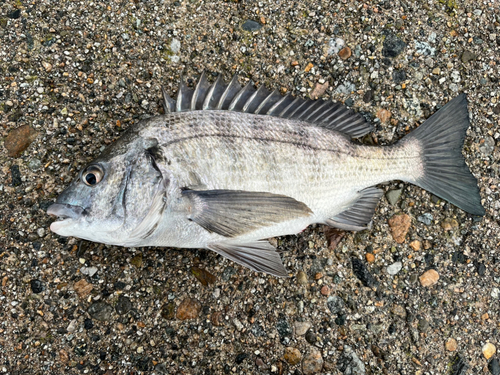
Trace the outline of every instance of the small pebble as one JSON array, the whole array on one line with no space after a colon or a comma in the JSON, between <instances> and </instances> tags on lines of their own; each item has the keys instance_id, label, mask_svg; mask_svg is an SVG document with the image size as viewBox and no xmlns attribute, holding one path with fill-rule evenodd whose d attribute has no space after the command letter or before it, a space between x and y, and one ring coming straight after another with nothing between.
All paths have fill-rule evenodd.
<instances>
[{"instance_id":1,"label":"small pebble","mask_svg":"<svg viewBox=\"0 0 500 375\"><path fill-rule=\"evenodd\" d=\"M110 321L114 310L112 306L107 303L101 301L93 303L88 309L88 312L93 319L100 321Z\"/></svg>"},{"instance_id":2,"label":"small pebble","mask_svg":"<svg viewBox=\"0 0 500 375\"><path fill-rule=\"evenodd\" d=\"M391 117L391 112L388 111L388 110L381 108L383 109L379 109L376 114L377 118L379 118L382 123L387 123Z\"/></svg>"},{"instance_id":3,"label":"small pebble","mask_svg":"<svg viewBox=\"0 0 500 375\"><path fill-rule=\"evenodd\" d=\"M297 274L297 282L302 285L307 285L308 282L306 273L302 271L299 271Z\"/></svg>"},{"instance_id":4,"label":"small pebble","mask_svg":"<svg viewBox=\"0 0 500 375\"><path fill-rule=\"evenodd\" d=\"M44 289L44 285L43 284L40 280L34 279L30 282L31 289L33 293L37 294L41 293Z\"/></svg>"},{"instance_id":5,"label":"small pebble","mask_svg":"<svg viewBox=\"0 0 500 375\"><path fill-rule=\"evenodd\" d=\"M321 288L320 292L322 295L327 296L329 295L330 291L329 287L325 285Z\"/></svg>"},{"instance_id":6,"label":"small pebble","mask_svg":"<svg viewBox=\"0 0 500 375\"><path fill-rule=\"evenodd\" d=\"M342 60L347 60L350 56L351 58L352 53L351 49L347 46L340 50L338 54Z\"/></svg>"},{"instance_id":7,"label":"small pebble","mask_svg":"<svg viewBox=\"0 0 500 375\"><path fill-rule=\"evenodd\" d=\"M306 335L305 334L311 326L311 323L307 322L301 322L295 321L297 322L294 322L295 335L300 336Z\"/></svg>"},{"instance_id":8,"label":"small pebble","mask_svg":"<svg viewBox=\"0 0 500 375\"><path fill-rule=\"evenodd\" d=\"M453 338L449 338L451 339L448 339L445 345L446 349L449 351L456 351L457 349L457 341Z\"/></svg>"},{"instance_id":9,"label":"small pebble","mask_svg":"<svg viewBox=\"0 0 500 375\"><path fill-rule=\"evenodd\" d=\"M251 20L247 20L242 24L241 28L245 31L253 32L256 31L260 30L262 27L263 26L259 23L255 21Z\"/></svg>"},{"instance_id":10,"label":"small pebble","mask_svg":"<svg viewBox=\"0 0 500 375\"><path fill-rule=\"evenodd\" d=\"M302 354L301 353L297 348L292 347L289 347L285 348L284 358L291 366L298 364L302 358Z\"/></svg>"},{"instance_id":11,"label":"small pebble","mask_svg":"<svg viewBox=\"0 0 500 375\"><path fill-rule=\"evenodd\" d=\"M395 190L391 190L386 193L386 197L389 203L393 206L395 205L401 196L402 192L402 189L393 189Z\"/></svg>"},{"instance_id":12,"label":"small pebble","mask_svg":"<svg viewBox=\"0 0 500 375\"><path fill-rule=\"evenodd\" d=\"M439 276L438 272L433 269L431 269L422 274L419 279L422 286L427 287L431 286L437 283L438 279L439 281Z\"/></svg>"},{"instance_id":13,"label":"small pebble","mask_svg":"<svg viewBox=\"0 0 500 375\"><path fill-rule=\"evenodd\" d=\"M194 319L198 317L201 311L202 307L201 303L197 299L187 297L189 298L185 298L177 308L176 317L181 320Z\"/></svg>"},{"instance_id":14,"label":"small pebble","mask_svg":"<svg viewBox=\"0 0 500 375\"><path fill-rule=\"evenodd\" d=\"M404 243L405 239L411 224L411 218L406 214L402 213L393 216L387 221L391 229L391 233L394 240L398 243Z\"/></svg>"},{"instance_id":15,"label":"small pebble","mask_svg":"<svg viewBox=\"0 0 500 375\"><path fill-rule=\"evenodd\" d=\"M85 279L81 279L73 285L73 288L79 297L83 299L89 295L93 288L92 284L89 284Z\"/></svg>"},{"instance_id":16,"label":"small pebble","mask_svg":"<svg viewBox=\"0 0 500 375\"><path fill-rule=\"evenodd\" d=\"M419 240L415 240L411 242L409 243L411 244L409 244L411 248L415 251L419 251L421 249L421 245L422 245L420 241Z\"/></svg>"},{"instance_id":17,"label":"small pebble","mask_svg":"<svg viewBox=\"0 0 500 375\"><path fill-rule=\"evenodd\" d=\"M323 359L319 350L313 348L304 358L302 365L302 370L304 375L313 375L321 373L323 366Z\"/></svg>"},{"instance_id":18,"label":"small pebble","mask_svg":"<svg viewBox=\"0 0 500 375\"><path fill-rule=\"evenodd\" d=\"M445 230L449 231L453 229L458 227L458 223L456 219L450 218L445 218L441 223L441 227Z\"/></svg>"},{"instance_id":19,"label":"small pebble","mask_svg":"<svg viewBox=\"0 0 500 375\"><path fill-rule=\"evenodd\" d=\"M428 213L424 213L423 215L418 216L417 220L420 222L424 223L426 225L431 225L432 223L433 218L432 214Z\"/></svg>"},{"instance_id":20,"label":"small pebble","mask_svg":"<svg viewBox=\"0 0 500 375\"><path fill-rule=\"evenodd\" d=\"M387 272L391 275L396 275L402 268L402 262L398 261L390 265L386 268Z\"/></svg>"},{"instance_id":21,"label":"small pebble","mask_svg":"<svg viewBox=\"0 0 500 375\"><path fill-rule=\"evenodd\" d=\"M496 350L496 346L491 343L487 343L483 346L482 351L483 354L486 359L489 359L495 354Z\"/></svg>"},{"instance_id":22,"label":"small pebble","mask_svg":"<svg viewBox=\"0 0 500 375\"><path fill-rule=\"evenodd\" d=\"M375 257L374 254L370 253L366 253L365 256L367 262L369 263L373 263L375 261Z\"/></svg>"}]
</instances>

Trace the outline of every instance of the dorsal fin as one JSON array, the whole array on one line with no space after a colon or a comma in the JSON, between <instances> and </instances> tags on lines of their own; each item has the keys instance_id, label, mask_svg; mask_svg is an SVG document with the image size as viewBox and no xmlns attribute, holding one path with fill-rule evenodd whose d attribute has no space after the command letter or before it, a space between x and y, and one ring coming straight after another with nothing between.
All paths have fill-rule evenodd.
<instances>
[{"instance_id":1,"label":"dorsal fin","mask_svg":"<svg viewBox=\"0 0 500 375\"><path fill-rule=\"evenodd\" d=\"M165 113L199 110L225 110L265 115L304 121L314 125L343 133L352 137L360 137L370 132L372 127L363 116L339 103L329 101L295 98L289 95L281 96L277 90L271 92L263 85L256 89L250 80L242 89L235 74L229 84L224 83L220 74L211 86L204 73L202 73L194 90L187 87L181 78L176 100L171 99L162 87Z\"/></svg>"}]
</instances>

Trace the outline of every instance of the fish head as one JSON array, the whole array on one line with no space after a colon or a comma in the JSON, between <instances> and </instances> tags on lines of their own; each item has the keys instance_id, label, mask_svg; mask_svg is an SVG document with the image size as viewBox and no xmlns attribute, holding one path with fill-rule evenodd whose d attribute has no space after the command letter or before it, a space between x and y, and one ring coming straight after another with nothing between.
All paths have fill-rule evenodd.
<instances>
[{"instance_id":1,"label":"fish head","mask_svg":"<svg viewBox=\"0 0 500 375\"><path fill-rule=\"evenodd\" d=\"M69 186L57 197L56 202L47 209L47 213L58 218L50 227L51 231L63 236L71 236L97 242L116 245L129 246L135 245L127 242L129 233L140 224L147 215L153 202L158 195L165 194L168 179L163 175L155 159L158 155L157 140L137 138L130 142L130 136L116 142L103 152L99 157L83 168Z\"/></svg>"}]
</instances>

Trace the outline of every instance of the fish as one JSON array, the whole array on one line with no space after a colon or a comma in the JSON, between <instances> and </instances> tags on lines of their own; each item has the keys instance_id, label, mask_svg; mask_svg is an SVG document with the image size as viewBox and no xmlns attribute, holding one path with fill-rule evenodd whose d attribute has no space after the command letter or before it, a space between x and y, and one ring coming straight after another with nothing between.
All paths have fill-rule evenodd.
<instances>
[{"instance_id":1,"label":"fish","mask_svg":"<svg viewBox=\"0 0 500 375\"><path fill-rule=\"evenodd\" d=\"M466 94L461 94L450 101L414 130L389 146L363 145L358 139L374 130L365 117L340 103L329 100L309 100L268 90L263 84L257 89L251 81L242 88L236 75L227 84L220 76L211 84L203 72L192 89L181 80L175 101L162 89L165 114L143 120L134 125L85 167L47 210L48 214L58 218L49 226L53 233L106 244L127 247L153 246L171 248L208 249L252 270L280 277L289 276L279 253L267 239L279 236L297 234L312 224L318 223L348 231L368 229L383 192L377 185L396 179L419 186L471 214L481 216L485 214L476 180L466 164L462 152L466 131L470 125Z\"/></svg>"}]
</instances>

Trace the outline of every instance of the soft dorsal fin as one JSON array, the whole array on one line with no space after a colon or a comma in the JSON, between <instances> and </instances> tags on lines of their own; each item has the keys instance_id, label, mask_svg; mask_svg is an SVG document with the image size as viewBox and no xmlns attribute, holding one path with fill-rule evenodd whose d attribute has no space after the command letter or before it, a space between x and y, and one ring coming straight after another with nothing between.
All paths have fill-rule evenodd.
<instances>
[{"instance_id":1,"label":"soft dorsal fin","mask_svg":"<svg viewBox=\"0 0 500 375\"><path fill-rule=\"evenodd\" d=\"M194 90L187 87L181 78L176 100L172 99L163 91L165 113L199 110L225 110L250 113L304 121L317 126L340 132L355 138L360 137L372 131L372 127L361 114L356 113L339 103L328 101L297 98L290 96L281 96L276 90L271 92L263 85L256 89L251 81L242 88L239 84L236 74L229 84L224 83L220 75L211 86L203 72L196 85Z\"/></svg>"}]
</instances>

